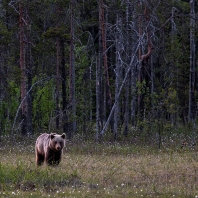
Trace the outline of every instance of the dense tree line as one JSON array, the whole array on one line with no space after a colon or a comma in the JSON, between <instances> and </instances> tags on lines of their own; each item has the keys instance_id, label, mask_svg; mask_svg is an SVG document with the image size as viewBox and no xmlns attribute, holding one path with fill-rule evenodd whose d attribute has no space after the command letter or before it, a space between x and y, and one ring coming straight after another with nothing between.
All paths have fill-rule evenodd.
<instances>
[{"instance_id":1,"label":"dense tree line","mask_svg":"<svg viewBox=\"0 0 198 198\"><path fill-rule=\"evenodd\" d=\"M105 134L110 134L115 140L121 136L129 137L133 134L133 130L137 129L148 137L155 135L161 136L165 123L169 126L188 125L195 126L197 117L198 87L197 49L196 45L198 40L197 29L197 19L198 3L194 0L171 0L167 1L157 0L123 0L117 1L99 0L95 1L91 0L82 1L72 0L5 0L0 2L0 130L0 134L15 134L30 135L36 132L45 131L64 131L70 139L76 134L80 134L86 137L91 136L97 140Z\"/></svg>"}]
</instances>

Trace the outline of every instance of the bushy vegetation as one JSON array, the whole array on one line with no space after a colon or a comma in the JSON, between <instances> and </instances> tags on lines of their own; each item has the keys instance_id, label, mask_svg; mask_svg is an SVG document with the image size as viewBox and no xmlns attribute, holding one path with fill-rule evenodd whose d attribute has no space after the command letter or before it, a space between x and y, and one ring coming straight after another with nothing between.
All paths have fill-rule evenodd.
<instances>
[{"instance_id":1,"label":"bushy vegetation","mask_svg":"<svg viewBox=\"0 0 198 198\"><path fill-rule=\"evenodd\" d=\"M175 127L185 125L197 123L198 84L197 79L197 55L198 27L196 22L197 18L198 5L195 0L188 2L184 0L176 1L147 0L97 1L90 0L84 1L50 0L14 1L6 0L0 2L0 95L0 135L6 135L14 133L20 133L24 135L34 134L38 131L47 130L51 131L54 129L65 132L69 138L82 133L86 136L92 135L92 140L107 132L116 140L118 136L130 136L132 126L141 131L144 127L144 132L153 142L153 134L158 133L160 138L166 131L163 127L170 124ZM110 129L103 128L108 125Z\"/></svg>"}]
</instances>

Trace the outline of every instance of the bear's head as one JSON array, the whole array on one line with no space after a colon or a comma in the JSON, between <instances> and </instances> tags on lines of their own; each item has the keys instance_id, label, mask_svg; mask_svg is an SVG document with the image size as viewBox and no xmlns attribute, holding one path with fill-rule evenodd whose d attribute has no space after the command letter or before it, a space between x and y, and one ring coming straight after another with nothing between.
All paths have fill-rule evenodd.
<instances>
[{"instance_id":1,"label":"bear's head","mask_svg":"<svg viewBox=\"0 0 198 198\"><path fill-rule=\"evenodd\" d=\"M50 148L51 148L56 151L61 151L65 145L65 141L66 135L63 133L62 135L54 134L56 133L51 133L50 136Z\"/></svg>"}]
</instances>

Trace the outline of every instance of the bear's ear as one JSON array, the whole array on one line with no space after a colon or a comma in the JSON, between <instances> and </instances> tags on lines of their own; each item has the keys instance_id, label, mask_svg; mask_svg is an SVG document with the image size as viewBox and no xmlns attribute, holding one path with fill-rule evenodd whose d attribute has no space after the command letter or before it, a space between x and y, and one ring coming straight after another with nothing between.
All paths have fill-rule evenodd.
<instances>
[{"instance_id":1,"label":"bear's ear","mask_svg":"<svg viewBox=\"0 0 198 198\"><path fill-rule=\"evenodd\" d=\"M64 133L60 136L64 139L66 138L66 137L65 133Z\"/></svg>"},{"instance_id":2,"label":"bear's ear","mask_svg":"<svg viewBox=\"0 0 198 198\"><path fill-rule=\"evenodd\" d=\"M50 134L50 138L53 139L54 138L56 134L55 133L51 133L53 134Z\"/></svg>"}]
</instances>

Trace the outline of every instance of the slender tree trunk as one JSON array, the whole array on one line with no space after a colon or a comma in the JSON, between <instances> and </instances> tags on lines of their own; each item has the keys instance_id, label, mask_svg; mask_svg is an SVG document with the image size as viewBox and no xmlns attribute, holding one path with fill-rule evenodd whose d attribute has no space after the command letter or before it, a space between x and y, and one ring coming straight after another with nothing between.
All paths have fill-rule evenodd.
<instances>
[{"instance_id":1,"label":"slender tree trunk","mask_svg":"<svg viewBox=\"0 0 198 198\"><path fill-rule=\"evenodd\" d=\"M28 27L27 30L27 43L26 48L27 48L26 52L26 56L27 74L27 86L28 90L27 101L27 132L30 136L31 135L33 134L32 119L32 93L31 89L32 85L32 62L31 45L31 27L29 18L29 14L27 10L26 18L26 22Z\"/></svg>"},{"instance_id":2,"label":"slender tree trunk","mask_svg":"<svg viewBox=\"0 0 198 198\"><path fill-rule=\"evenodd\" d=\"M99 82L100 77L100 73L99 64L97 60L96 63L96 133L95 138L98 143L99 138L99 134L101 129L100 128L100 112L99 114L100 110L100 93L99 95L100 89L100 80Z\"/></svg>"},{"instance_id":3,"label":"slender tree trunk","mask_svg":"<svg viewBox=\"0 0 198 198\"><path fill-rule=\"evenodd\" d=\"M125 105L124 120L124 133L123 133L126 138L128 135L128 131L129 125L128 127L129 123L129 76L126 82L125 95L125 102L124 107Z\"/></svg>"},{"instance_id":4,"label":"slender tree trunk","mask_svg":"<svg viewBox=\"0 0 198 198\"><path fill-rule=\"evenodd\" d=\"M60 65L61 59L60 44L60 39L58 36L56 39L56 54L57 58L56 67L56 85L55 92L56 108L56 129L59 129L60 119L60 100L59 102L60 96Z\"/></svg>"},{"instance_id":5,"label":"slender tree trunk","mask_svg":"<svg viewBox=\"0 0 198 198\"><path fill-rule=\"evenodd\" d=\"M142 93L144 84L143 85L145 78L145 68L146 64L152 53L153 45L151 38L150 22L150 15L148 9L148 1L146 1L145 4L144 15L146 23L145 26L145 31L147 32L148 44L147 43L148 47L147 53L143 53L142 46L139 50L139 56L140 62L139 60L138 77L138 81L139 85L138 90L138 115L141 120L144 116L144 93ZM141 15L139 18L139 32L140 38L142 37L143 33L143 23Z\"/></svg>"},{"instance_id":6,"label":"slender tree trunk","mask_svg":"<svg viewBox=\"0 0 198 198\"><path fill-rule=\"evenodd\" d=\"M116 37L116 62L115 77L116 75L115 84L115 102L114 119L114 140L117 140L118 126L120 123L120 110L119 97L119 93L121 78L121 73L122 63L120 59L122 46L122 39L121 23L121 19L119 15L120 14L117 14L116 21L116 30L117 28Z\"/></svg>"},{"instance_id":7,"label":"slender tree trunk","mask_svg":"<svg viewBox=\"0 0 198 198\"><path fill-rule=\"evenodd\" d=\"M67 126L68 120L67 113L66 109L67 111L67 103L66 86L66 80L67 82L66 76L65 59L65 48L63 39L60 40L60 44L61 60L61 71L62 87L62 108L63 118L62 123L63 121L63 131L66 133L68 133Z\"/></svg>"},{"instance_id":8,"label":"slender tree trunk","mask_svg":"<svg viewBox=\"0 0 198 198\"><path fill-rule=\"evenodd\" d=\"M21 86L20 84L21 92L21 101L23 101L22 105L21 106L21 116L22 120L21 133L22 135L26 135L27 133L27 100L23 98L27 97L26 96L26 70L25 55L25 51L24 30L25 23L24 22L24 11L23 6L20 2L19 5L19 28L20 46L20 60L21 78Z\"/></svg>"},{"instance_id":9,"label":"slender tree trunk","mask_svg":"<svg viewBox=\"0 0 198 198\"><path fill-rule=\"evenodd\" d=\"M142 115L142 109L143 111L142 102L142 95L141 91L142 93L141 87L143 79L144 81L142 74L143 76L142 68L143 64L141 58L143 52L142 51L142 46L143 45L141 45L138 51L139 64L138 67L138 88L137 103L138 107L137 105L138 112L137 110L138 118L139 119L141 119ZM143 38L142 37L143 31L143 22L142 15L139 15L138 18L139 39ZM141 10L142 5L140 4L138 5L140 10ZM142 44L142 40L141 43Z\"/></svg>"},{"instance_id":10,"label":"slender tree trunk","mask_svg":"<svg viewBox=\"0 0 198 198\"><path fill-rule=\"evenodd\" d=\"M102 48L103 61L105 74L105 89L106 93L107 107L108 111L110 111L112 104L112 99L110 89L109 74L108 70L108 66L106 50L107 50L106 43L106 32L105 17L104 8L104 4L103 0L100 0L99 3L99 18L101 29Z\"/></svg>"},{"instance_id":11,"label":"slender tree trunk","mask_svg":"<svg viewBox=\"0 0 198 198\"><path fill-rule=\"evenodd\" d=\"M104 110L103 112L104 106L104 96L102 82L102 65L104 60L103 57L103 53L102 36L102 21L101 12L102 14L101 7L101 1L99 0L99 47L98 56L98 60L96 64L96 141L98 141L100 134L100 132L103 126L104 116Z\"/></svg>"},{"instance_id":12,"label":"slender tree trunk","mask_svg":"<svg viewBox=\"0 0 198 198\"><path fill-rule=\"evenodd\" d=\"M137 103L136 88L136 80L137 82L136 75L137 77L136 67L137 66L133 65L131 70L131 93L132 97L131 102L131 122L132 126L136 126L136 109Z\"/></svg>"},{"instance_id":13,"label":"slender tree trunk","mask_svg":"<svg viewBox=\"0 0 198 198\"><path fill-rule=\"evenodd\" d=\"M100 56L101 54L99 49L99 58L96 64L96 141L98 141L100 137L100 131L102 130L103 124L103 111L102 113L103 105L103 101L102 84L102 69L101 60L102 60ZM99 45L100 47L100 43L99 41Z\"/></svg>"},{"instance_id":14,"label":"slender tree trunk","mask_svg":"<svg viewBox=\"0 0 198 198\"><path fill-rule=\"evenodd\" d=\"M129 65L130 68L131 66L131 72L130 81L131 79L130 83L131 87L130 93L132 97L131 101L130 105L131 103L131 108L130 117L132 126L136 127L134 126L136 126L137 115L136 117L137 107L137 96L136 91L137 93L137 87L136 82L137 84L137 78L138 74L137 72L138 60L137 62L137 63L132 65ZM132 44L135 45L135 44L134 40L135 41L137 40L137 36L135 32L133 32L131 36L133 39ZM136 17L135 10L137 10L136 6L134 6L133 15L135 15ZM131 51L131 55L132 55L133 51L132 49ZM138 59L138 57L136 58Z\"/></svg>"},{"instance_id":15,"label":"slender tree trunk","mask_svg":"<svg viewBox=\"0 0 198 198\"><path fill-rule=\"evenodd\" d=\"M155 89L154 84L154 77L155 79L154 66L153 59L151 56L151 68L150 66L151 70L151 74L150 72L151 80L151 95L153 95L154 91L154 87ZM154 105L152 100L151 103L152 108Z\"/></svg>"},{"instance_id":16,"label":"slender tree trunk","mask_svg":"<svg viewBox=\"0 0 198 198\"><path fill-rule=\"evenodd\" d=\"M92 100L93 95L92 90L92 83L91 82L92 78L92 63L89 69L89 81L90 81L89 85L90 83L89 88L89 106L92 107L93 105L93 101L92 103L93 98ZM91 124L92 122L93 116L92 118L93 114L93 110L94 109L90 108L89 115L89 120Z\"/></svg>"},{"instance_id":17,"label":"slender tree trunk","mask_svg":"<svg viewBox=\"0 0 198 198\"><path fill-rule=\"evenodd\" d=\"M194 113L195 105L195 10L194 6L195 4L195 0L190 0L190 69L189 86L189 103L188 118L188 122L193 122L195 117L195 111Z\"/></svg>"},{"instance_id":18,"label":"slender tree trunk","mask_svg":"<svg viewBox=\"0 0 198 198\"><path fill-rule=\"evenodd\" d=\"M71 0L70 4L71 6L70 12L71 29L71 33L70 31L71 36L70 45L70 84L69 93L70 99L69 97L71 108L71 130L68 135L70 139L72 136L76 131L76 110L75 93L75 63L74 46L74 42L75 34L74 36L75 31L74 22L74 12L75 0Z\"/></svg>"},{"instance_id":19,"label":"slender tree trunk","mask_svg":"<svg viewBox=\"0 0 198 198\"><path fill-rule=\"evenodd\" d=\"M125 135L126 138L128 136L128 132L129 118L129 83L131 78L129 77L131 77L129 74L127 81L126 80L125 97L125 102L124 106L125 104L124 121L124 130L123 134ZM126 63L129 63L130 59L129 61L130 47L130 43L129 34L130 36L129 29L130 29L129 22L129 0L127 0L126 5L126 55L125 59ZM124 69L127 71L127 68Z\"/></svg>"},{"instance_id":20,"label":"slender tree trunk","mask_svg":"<svg viewBox=\"0 0 198 198\"><path fill-rule=\"evenodd\" d=\"M175 21L175 17L174 19L176 8L174 7L172 7L172 12L171 27L171 49L173 49L174 51L175 45L174 47L175 43L176 36L177 31ZM171 80L170 84L173 84L172 79L173 79L177 78L177 74L175 74L175 70L177 69L175 66L175 61L173 62L172 60L171 67L172 69L170 75ZM175 113L172 113L171 111L170 116L172 126L174 126L176 124L175 121Z\"/></svg>"}]
</instances>

